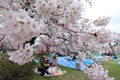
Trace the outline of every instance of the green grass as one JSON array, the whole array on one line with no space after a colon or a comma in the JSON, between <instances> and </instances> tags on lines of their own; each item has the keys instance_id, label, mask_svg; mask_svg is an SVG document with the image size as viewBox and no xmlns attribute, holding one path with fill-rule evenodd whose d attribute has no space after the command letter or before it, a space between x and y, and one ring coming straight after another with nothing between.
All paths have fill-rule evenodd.
<instances>
[{"instance_id":1,"label":"green grass","mask_svg":"<svg viewBox=\"0 0 120 80\"><path fill-rule=\"evenodd\" d=\"M95 56L99 56L99 53L97 52L93 52L91 53L93 57Z\"/></svg>"},{"instance_id":2,"label":"green grass","mask_svg":"<svg viewBox=\"0 0 120 80\"><path fill-rule=\"evenodd\" d=\"M68 72L65 74L60 76L54 77L44 77L37 74L34 74L30 77L33 77L33 79L32 78L27 80L31 80L89 80L87 74L86 74L82 71L80 71L69 68L61 66L59 66L62 70L66 70ZM109 76L116 78L114 79L116 80L120 80L120 75L119 77L120 73L120 67L117 63L117 61L106 61L108 62L103 62L101 63L105 69L107 69L109 72ZM8 55L6 54L0 54L0 57L5 57Z\"/></svg>"},{"instance_id":3,"label":"green grass","mask_svg":"<svg viewBox=\"0 0 120 80\"><path fill-rule=\"evenodd\" d=\"M5 57L9 54L6 53L0 53L0 57Z\"/></svg>"},{"instance_id":4,"label":"green grass","mask_svg":"<svg viewBox=\"0 0 120 80\"><path fill-rule=\"evenodd\" d=\"M119 54L118 52L117 57L120 57L120 53Z\"/></svg>"},{"instance_id":5,"label":"green grass","mask_svg":"<svg viewBox=\"0 0 120 80\"><path fill-rule=\"evenodd\" d=\"M104 62L102 63L103 67L109 71L109 76L116 78L114 79L116 80L120 80L120 67L117 63L117 61L107 61L109 62Z\"/></svg>"},{"instance_id":6,"label":"green grass","mask_svg":"<svg viewBox=\"0 0 120 80\"><path fill-rule=\"evenodd\" d=\"M62 70L66 70L67 72L67 73L60 76L52 77L47 77L41 76L37 74L33 73L34 74L30 77L33 77L30 79L28 75L28 80L89 80L87 74L86 75L83 71L75 70L70 68L64 67L59 65L59 66L61 69ZM6 56L7 58L7 54L0 54L0 57L3 57L5 59ZM34 65L35 67L38 65ZM10 64L9 66L11 66ZM0 62L0 64L1 64L1 63ZM27 76L26 75L26 77L27 77ZM21 79L20 78L20 80L21 80Z\"/></svg>"},{"instance_id":7,"label":"green grass","mask_svg":"<svg viewBox=\"0 0 120 80\"><path fill-rule=\"evenodd\" d=\"M76 70L70 68L66 68L66 67L61 66L59 67L63 70L66 70L68 72L65 74L60 76L52 77L44 77L36 74L35 76L34 74L34 80L89 80L87 74L84 73L84 72Z\"/></svg>"}]
</instances>

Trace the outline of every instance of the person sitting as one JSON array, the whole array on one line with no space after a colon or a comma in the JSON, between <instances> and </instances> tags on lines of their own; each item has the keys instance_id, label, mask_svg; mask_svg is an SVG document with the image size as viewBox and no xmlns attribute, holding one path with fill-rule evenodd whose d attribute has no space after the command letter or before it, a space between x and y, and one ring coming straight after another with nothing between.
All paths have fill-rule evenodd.
<instances>
[{"instance_id":1,"label":"person sitting","mask_svg":"<svg viewBox=\"0 0 120 80\"><path fill-rule=\"evenodd\" d=\"M44 76L49 76L50 74L47 70L47 69L43 67L39 67L41 68L38 68L38 71L42 73L40 75ZM46 75L46 74L47 74L48 75Z\"/></svg>"},{"instance_id":2,"label":"person sitting","mask_svg":"<svg viewBox=\"0 0 120 80\"><path fill-rule=\"evenodd\" d=\"M48 74L46 75L50 75L50 74L47 70L49 67L49 62L47 57L45 56L43 56L43 58L42 56L40 61L41 67L37 69L39 70L37 71L40 71L42 76Z\"/></svg>"},{"instance_id":3,"label":"person sitting","mask_svg":"<svg viewBox=\"0 0 120 80\"><path fill-rule=\"evenodd\" d=\"M57 60L56 56L53 56L52 60L51 61L52 65L55 66L57 65Z\"/></svg>"},{"instance_id":4,"label":"person sitting","mask_svg":"<svg viewBox=\"0 0 120 80\"><path fill-rule=\"evenodd\" d=\"M78 56L78 54L76 52L73 56L72 60L74 61L77 60Z\"/></svg>"},{"instance_id":5,"label":"person sitting","mask_svg":"<svg viewBox=\"0 0 120 80\"><path fill-rule=\"evenodd\" d=\"M114 53L113 60L115 60L116 62L117 58L117 57Z\"/></svg>"},{"instance_id":6,"label":"person sitting","mask_svg":"<svg viewBox=\"0 0 120 80\"><path fill-rule=\"evenodd\" d=\"M55 55L61 57L65 56L64 55L58 52L57 51Z\"/></svg>"},{"instance_id":7,"label":"person sitting","mask_svg":"<svg viewBox=\"0 0 120 80\"><path fill-rule=\"evenodd\" d=\"M73 60L72 59L72 57L70 53L68 53L66 59L69 61Z\"/></svg>"}]
</instances>

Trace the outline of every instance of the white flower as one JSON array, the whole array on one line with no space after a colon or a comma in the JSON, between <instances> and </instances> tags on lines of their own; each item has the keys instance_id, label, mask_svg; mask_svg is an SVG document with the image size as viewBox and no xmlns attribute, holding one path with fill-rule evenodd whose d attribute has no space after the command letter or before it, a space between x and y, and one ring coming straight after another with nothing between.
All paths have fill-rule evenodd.
<instances>
[{"instance_id":1,"label":"white flower","mask_svg":"<svg viewBox=\"0 0 120 80\"><path fill-rule=\"evenodd\" d=\"M32 61L33 57L33 48L28 44L26 44L25 47L25 49L21 48L13 53L8 55L10 56L9 59L9 60L19 64L20 65L22 65L31 61Z\"/></svg>"},{"instance_id":2,"label":"white flower","mask_svg":"<svg viewBox=\"0 0 120 80\"><path fill-rule=\"evenodd\" d=\"M11 6L13 10L17 10L21 8L21 5L18 3L12 3Z\"/></svg>"},{"instance_id":3,"label":"white flower","mask_svg":"<svg viewBox=\"0 0 120 80\"><path fill-rule=\"evenodd\" d=\"M105 68L101 67L103 66L96 63L94 63L91 68L89 68L85 71L87 71L88 77L89 75L92 80L108 80L112 79L112 78L108 76L108 71L106 70L103 69ZM108 79L106 79L106 78L107 78Z\"/></svg>"},{"instance_id":4,"label":"white flower","mask_svg":"<svg viewBox=\"0 0 120 80\"><path fill-rule=\"evenodd\" d=\"M16 17L16 20L19 22L27 22L30 18L27 12L23 10L20 10Z\"/></svg>"}]
</instances>

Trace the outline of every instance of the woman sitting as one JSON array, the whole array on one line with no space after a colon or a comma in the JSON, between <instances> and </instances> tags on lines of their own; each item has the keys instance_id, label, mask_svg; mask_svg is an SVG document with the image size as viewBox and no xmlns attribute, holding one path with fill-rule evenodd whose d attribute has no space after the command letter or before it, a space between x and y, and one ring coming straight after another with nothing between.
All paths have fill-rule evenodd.
<instances>
[{"instance_id":1,"label":"woman sitting","mask_svg":"<svg viewBox=\"0 0 120 80\"><path fill-rule=\"evenodd\" d=\"M46 74L49 76L50 75L48 71L47 70L49 67L49 62L47 57L46 56L42 56L44 57L41 57L40 61L41 67L37 69L39 70L37 71L40 71L42 76Z\"/></svg>"}]
</instances>

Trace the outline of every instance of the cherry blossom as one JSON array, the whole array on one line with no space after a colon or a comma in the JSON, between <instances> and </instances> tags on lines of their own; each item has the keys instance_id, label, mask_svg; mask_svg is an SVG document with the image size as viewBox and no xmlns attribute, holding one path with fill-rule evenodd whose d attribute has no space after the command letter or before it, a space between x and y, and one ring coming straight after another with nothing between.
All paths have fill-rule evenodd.
<instances>
[{"instance_id":1,"label":"cherry blossom","mask_svg":"<svg viewBox=\"0 0 120 80\"><path fill-rule=\"evenodd\" d=\"M19 13L12 11L11 11L6 14L3 15L7 17L3 17L4 22L1 24L5 27L3 27L3 31L11 37L13 37L11 38L15 41L18 41L20 44L23 43L28 40L35 36L39 35L39 31L37 34L36 30L37 31L41 30L39 29L41 28L37 27L39 24L29 17L27 13L23 10L20 10ZM28 28L29 27L31 28ZM26 37L27 36L29 37Z\"/></svg>"},{"instance_id":2,"label":"cherry blossom","mask_svg":"<svg viewBox=\"0 0 120 80\"><path fill-rule=\"evenodd\" d=\"M29 62L30 61L32 61L33 57L33 49L34 48L30 47L30 44L26 44L25 47L25 49L21 48L20 49L15 51L16 52L10 53L8 53L10 57L9 58L10 61L17 63L20 65L22 65Z\"/></svg>"},{"instance_id":3,"label":"cherry blossom","mask_svg":"<svg viewBox=\"0 0 120 80\"><path fill-rule=\"evenodd\" d=\"M84 72L87 73L89 77L93 80L114 80L114 78L108 76L108 70L104 70L104 67L103 69L102 65L96 63L94 64L93 64L91 68L89 68Z\"/></svg>"}]
</instances>

